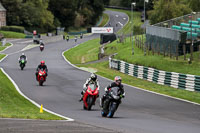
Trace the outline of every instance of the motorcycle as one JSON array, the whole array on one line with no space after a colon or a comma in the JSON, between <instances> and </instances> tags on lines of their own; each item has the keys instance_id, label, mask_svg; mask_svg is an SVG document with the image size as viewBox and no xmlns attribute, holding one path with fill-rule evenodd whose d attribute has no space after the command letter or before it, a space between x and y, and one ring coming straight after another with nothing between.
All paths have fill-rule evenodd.
<instances>
[{"instance_id":1,"label":"motorcycle","mask_svg":"<svg viewBox=\"0 0 200 133\"><path fill-rule=\"evenodd\" d=\"M89 84L87 87L87 89L83 97L83 109L91 110L92 106L93 105L94 105L99 93L98 88L95 84Z\"/></svg>"},{"instance_id":2,"label":"motorcycle","mask_svg":"<svg viewBox=\"0 0 200 133\"><path fill-rule=\"evenodd\" d=\"M44 45L40 45L40 51L42 52L44 49Z\"/></svg>"},{"instance_id":3,"label":"motorcycle","mask_svg":"<svg viewBox=\"0 0 200 133\"><path fill-rule=\"evenodd\" d=\"M24 58L22 58L19 62L19 63L21 70L23 70L25 66L26 62Z\"/></svg>"},{"instance_id":4,"label":"motorcycle","mask_svg":"<svg viewBox=\"0 0 200 133\"><path fill-rule=\"evenodd\" d=\"M39 70L37 78L40 86L43 86L43 84L46 80L46 71L42 69L40 70Z\"/></svg>"},{"instance_id":5,"label":"motorcycle","mask_svg":"<svg viewBox=\"0 0 200 133\"><path fill-rule=\"evenodd\" d=\"M121 96L119 90L118 92L119 88L120 87L113 87L106 96L104 102L101 104L103 104L101 112L102 117L104 117L109 116L107 117L112 118L118 107L121 102L121 98L122 98L125 96L121 94Z\"/></svg>"}]
</instances>

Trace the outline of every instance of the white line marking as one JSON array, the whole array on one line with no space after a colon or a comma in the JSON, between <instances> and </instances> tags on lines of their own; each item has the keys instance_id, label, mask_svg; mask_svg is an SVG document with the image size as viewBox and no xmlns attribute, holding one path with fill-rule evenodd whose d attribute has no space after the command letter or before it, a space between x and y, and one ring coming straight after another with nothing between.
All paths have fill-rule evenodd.
<instances>
[{"instance_id":1,"label":"white line marking","mask_svg":"<svg viewBox=\"0 0 200 133\"><path fill-rule=\"evenodd\" d=\"M8 55L7 55L1 59L0 62L1 63Z\"/></svg>"},{"instance_id":2,"label":"white line marking","mask_svg":"<svg viewBox=\"0 0 200 133\"><path fill-rule=\"evenodd\" d=\"M39 45L34 44L30 44L28 45L20 51L23 51L28 50L34 48L35 47L39 47Z\"/></svg>"},{"instance_id":3,"label":"white line marking","mask_svg":"<svg viewBox=\"0 0 200 133\"><path fill-rule=\"evenodd\" d=\"M28 42L33 42L33 40L27 40L29 41L18 42L21 44L30 43Z\"/></svg>"},{"instance_id":4,"label":"white line marking","mask_svg":"<svg viewBox=\"0 0 200 133\"><path fill-rule=\"evenodd\" d=\"M123 24L121 22L117 22L122 26L123 28Z\"/></svg>"},{"instance_id":5,"label":"white line marking","mask_svg":"<svg viewBox=\"0 0 200 133\"><path fill-rule=\"evenodd\" d=\"M17 85L11 77L5 72L3 68L0 68L2 72L6 75L13 84L18 92L19 92L21 96L22 96L28 100L39 108L40 108L40 105L34 101L30 99L22 93ZM58 121L74 121L74 119L67 117L64 116L56 113L45 108L43 108L45 111L60 117L68 120L55 120ZM1 63L8 55L5 56L5 57L0 60Z\"/></svg>"},{"instance_id":6,"label":"white line marking","mask_svg":"<svg viewBox=\"0 0 200 133\"><path fill-rule=\"evenodd\" d=\"M5 72L3 68L1 68L2 72L6 75L13 84L18 92L19 92L21 96L22 96L32 103L39 108L40 108L40 105L34 101L30 99L22 93L17 85L11 77ZM62 115L56 113L45 108L43 108L45 111L60 117L68 120L64 120L67 121L74 121L74 119L69 118Z\"/></svg>"},{"instance_id":7,"label":"white line marking","mask_svg":"<svg viewBox=\"0 0 200 133\"><path fill-rule=\"evenodd\" d=\"M178 98L171 96L163 94L162 94L155 92L147 90L137 87L129 85L125 83L123 83L123 84L132 88L133 88L147 92L155 94L166 97L174 99L185 102L200 106L200 104L195 102L191 102L191 101L179 98ZM74 46L75 47L70 48L65 51L62 52L62 55L65 61L67 62L72 66L80 70L88 72L88 71L81 69L73 64L65 58L64 53L73 48L78 46L79 45L80 45L79 43L78 45ZM110 81L114 81L112 80L107 78L100 75L97 76L99 76Z\"/></svg>"},{"instance_id":8,"label":"white line marking","mask_svg":"<svg viewBox=\"0 0 200 133\"><path fill-rule=\"evenodd\" d=\"M51 121L60 122L66 122L66 120L49 120L35 119L26 119L20 118L22 119L18 118L0 118L0 120L10 120L23 121L49 121L53 122Z\"/></svg>"},{"instance_id":9,"label":"white line marking","mask_svg":"<svg viewBox=\"0 0 200 133\"><path fill-rule=\"evenodd\" d=\"M13 43L9 42L11 45L5 48L4 50L0 51L0 53L4 52L4 51L13 46Z\"/></svg>"},{"instance_id":10,"label":"white line marking","mask_svg":"<svg viewBox=\"0 0 200 133\"><path fill-rule=\"evenodd\" d=\"M116 15L116 17L119 17L119 15Z\"/></svg>"},{"instance_id":11,"label":"white line marking","mask_svg":"<svg viewBox=\"0 0 200 133\"><path fill-rule=\"evenodd\" d=\"M109 18L108 19L107 23L102 27L106 27L104 26L108 25L108 24L110 20L110 18L109 14L107 14Z\"/></svg>"}]
</instances>

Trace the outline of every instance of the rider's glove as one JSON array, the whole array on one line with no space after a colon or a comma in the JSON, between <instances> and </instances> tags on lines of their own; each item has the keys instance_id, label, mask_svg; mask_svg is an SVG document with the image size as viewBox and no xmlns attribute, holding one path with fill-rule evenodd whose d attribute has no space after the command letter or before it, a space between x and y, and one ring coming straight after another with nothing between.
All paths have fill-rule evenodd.
<instances>
[{"instance_id":1,"label":"rider's glove","mask_svg":"<svg viewBox=\"0 0 200 133\"><path fill-rule=\"evenodd\" d=\"M107 94L108 92L108 91L107 87L104 89Z\"/></svg>"},{"instance_id":2,"label":"rider's glove","mask_svg":"<svg viewBox=\"0 0 200 133\"><path fill-rule=\"evenodd\" d=\"M124 98L125 97L125 93L124 93L119 96L122 98Z\"/></svg>"}]
</instances>

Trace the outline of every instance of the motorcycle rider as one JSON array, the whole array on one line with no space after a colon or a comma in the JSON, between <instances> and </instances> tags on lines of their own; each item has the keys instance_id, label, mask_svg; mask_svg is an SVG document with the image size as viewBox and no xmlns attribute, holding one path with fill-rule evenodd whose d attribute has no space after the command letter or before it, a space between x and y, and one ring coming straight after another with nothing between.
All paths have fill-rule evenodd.
<instances>
[{"instance_id":1,"label":"motorcycle rider","mask_svg":"<svg viewBox=\"0 0 200 133\"><path fill-rule=\"evenodd\" d=\"M87 86L90 84L95 84L98 88L98 92L99 90L100 85L99 87L99 80L98 82L97 75L93 73L90 75L90 78L88 78L83 86L83 89L81 93L81 97L79 101L82 101L83 99L83 97L87 89ZM98 96L99 96L99 95L98 94Z\"/></svg>"},{"instance_id":2,"label":"motorcycle rider","mask_svg":"<svg viewBox=\"0 0 200 133\"><path fill-rule=\"evenodd\" d=\"M47 72L48 74L48 70L46 64L45 66L45 61L42 60L40 64L38 66L36 70L36 74L35 72L36 76L36 80L38 80L37 77L40 69L41 70L42 69L46 71L46 76L48 76Z\"/></svg>"},{"instance_id":3,"label":"motorcycle rider","mask_svg":"<svg viewBox=\"0 0 200 133\"><path fill-rule=\"evenodd\" d=\"M40 40L40 46L43 46L44 48L44 44L42 40Z\"/></svg>"},{"instance_id":4,"label":"motorcycle rider","mask_svg":"<svg viewBox=\"0 0 200 133\"><path fill-rule=\"evenodd\" d=\"M122 80L120 76L115 76L114 81L116 82L113 82L105 88L105 93L102 97L100 101L101 101L100 104L101 107L103 107L103 103L106 97L109 93L109 91L110 91L112 87L119 87L120 95L123 95L121 96L125 97L125 93L123 85L121 84Z\"/></svg>"},{"instance_id":5,"label":"motorcycle rider","mask_svg":"<svg viewBox=\"0 0 200 133\"><path fill-rule=\"evenodd\" d=\"M22 53L18 60L19 62L20 63L23 58L25 60L25 64L27 62L27 58L25 54L23 53Z\"/></svg>"}]
</instances>

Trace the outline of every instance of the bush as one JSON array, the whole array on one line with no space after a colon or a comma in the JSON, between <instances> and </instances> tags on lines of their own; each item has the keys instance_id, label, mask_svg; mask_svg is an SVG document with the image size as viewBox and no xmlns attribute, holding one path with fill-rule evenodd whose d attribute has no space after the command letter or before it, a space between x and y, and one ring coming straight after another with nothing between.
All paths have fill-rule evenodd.
<instances>
[{"instance_id":1,"label":"bush","mask_svg":"<svg viewBox=\"0 0 200 133\"><path fill-rule=\"evenodd\" d=\"M135 35L139 35L144 34L144 29L142 29L140 25L134 25L133 28L133 34Z\"/></svg>"},{"instance_id":2,"label":"bush","mask_svg":"<svg viewBox=\"0 0 200 133\"><path fill-rule=\"evenodd\" d=\"M25 34L17 32L7 31L0 31L0 34L3 34L5 38L25 38Z\"/></svg>"},{"instance_id":3,"label":"bush","mask_svg":"<svg viewBox=\"0 0 200 133\"><path fill-rule=\"evenodd\" d=\"M21 26L4 26L0 28L2 29L0 30L6 31L10 31L17 32L24 33L25 28Z\"/></svg>"}]
</instances>

